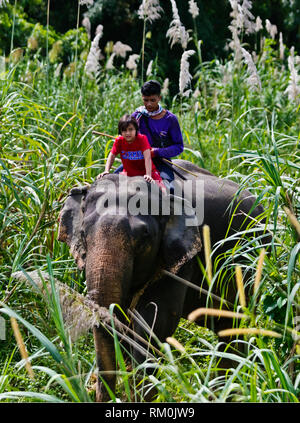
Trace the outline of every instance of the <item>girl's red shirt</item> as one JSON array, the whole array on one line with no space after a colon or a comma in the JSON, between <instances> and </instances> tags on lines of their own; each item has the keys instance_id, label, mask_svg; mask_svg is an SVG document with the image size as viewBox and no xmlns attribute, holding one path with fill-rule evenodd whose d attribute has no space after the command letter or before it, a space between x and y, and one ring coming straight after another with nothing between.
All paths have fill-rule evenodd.
<instances>
[{"instance_id":1,"label":"girl's red shirt","mask_svg":"<svg viewBox=\"0 0 300 423\"><path fill-rule=\"evenodd\" d=\"M118 136L115 140L111 152L114 155L120 155L124 170L127 174L127 176L143 176L146 174L145 161L143 154L144 150L151 149L151 147L146 136L141 134L137 134L136 138L132 143L128 143L123 136ZM152 161L152 175L151 175L154 180L161 180L160 175Z\"/></svg>"}]
</instances>

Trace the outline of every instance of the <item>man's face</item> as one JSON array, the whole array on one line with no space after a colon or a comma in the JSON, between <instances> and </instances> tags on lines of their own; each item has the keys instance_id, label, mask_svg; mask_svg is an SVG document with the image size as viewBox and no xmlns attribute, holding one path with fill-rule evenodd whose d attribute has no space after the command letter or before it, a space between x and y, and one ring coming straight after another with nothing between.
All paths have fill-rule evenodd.
<instances>
[{"instance_id":1,"label":"man's face","mask_svg":"<svg viewBox=\"0 0 300 423\"><path fill-rule=\"evenodd\" d=\"M158 104L161 99L161 97L162 96L154 94L156 95L145 96L147 95L142 95L142 98L144 105L146 108L148 112L152 112L158 110Z\"/></svg>"}]
</instances>

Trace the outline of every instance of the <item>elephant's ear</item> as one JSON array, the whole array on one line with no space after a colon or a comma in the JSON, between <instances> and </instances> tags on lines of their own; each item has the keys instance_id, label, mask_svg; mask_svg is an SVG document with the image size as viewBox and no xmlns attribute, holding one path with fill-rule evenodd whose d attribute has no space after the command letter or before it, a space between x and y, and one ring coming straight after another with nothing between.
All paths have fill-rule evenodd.
<instances>
[{"instance_id":1,"label":"elephant's ear","mask_svg":"<svg viewBox=\"0 0 300 423\"><path fill-rule=\"evenodd\" d=\"M181 267L201 251L202 245L197 219L195 213L191 215L192 208L189 205L189 214L186 213L186 200L177 197L171 196L171 212L166 225L162 244L163 250L162 252L165 268L173 273L177 273ZM180 203L181 205L182 212L180 212Z\"/></svg>"},{"instance_id":2,"label":"elephant's ear","mask_svg":"<svg viewBox=\"0 0 300 423\"><path fill-rule=\"evenodd\" d=\"M82 204L88 188L87 186L72 189L60 213L59 220L58 240L62 242L66 242L78 266L79 270L83 270L85 266L86 250L85 248L81 230L83 217L83 213Z\"/></svg>"}]
</instances>

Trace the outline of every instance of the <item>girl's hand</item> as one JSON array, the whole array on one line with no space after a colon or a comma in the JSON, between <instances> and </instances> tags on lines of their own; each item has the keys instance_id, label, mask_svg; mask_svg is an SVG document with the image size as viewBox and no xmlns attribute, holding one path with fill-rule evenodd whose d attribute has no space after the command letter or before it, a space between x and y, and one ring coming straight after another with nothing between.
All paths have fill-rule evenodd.
<instances>
[{"instance_id":1,"label":"girl's hand","mask_svg":"<svg viewBox=\"0 0 300 423\"><path fill-rule=\"evenodd\" d=\"M144 174L144 178L147 182L151 183L154 183L154 181L152 177L146 174L145 176Z\"/></svg>"},{"instance_id":2,"label":"girl's hand","mask_svg":"<svg viewBox=\"0 0 300 423\"><path fill-rule=\"evenodd\" d=\"M105 175L110 173L107 171L106 171L102 172L102 173L98 175L96 179L100 179L104 177L102 176L106 176Z\"/></svg>"}]
</instances>

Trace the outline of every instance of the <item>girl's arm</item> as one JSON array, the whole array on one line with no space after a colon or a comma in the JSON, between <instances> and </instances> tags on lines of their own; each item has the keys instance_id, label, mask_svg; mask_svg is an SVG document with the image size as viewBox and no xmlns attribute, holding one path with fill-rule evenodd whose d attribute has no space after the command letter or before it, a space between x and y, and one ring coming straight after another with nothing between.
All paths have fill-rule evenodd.
<instances>
[{"instance_id":1,"label":"girl's arm","mask_svg":"<svg viewBox=\"0 0 300 423\"><path fill-rule=\"evenodd\" d=\"M107 160L105 168L105 171L98 175L97 178L98 179L100 179L105 175L109 173L112 166L114 162L116 156L110 152L110 153Z\"/></svg>"},{"instance_id":2,"label":"girl's arm","mask_svg":"<svg viewBox=\"0 0 300 423\"><path fill-rule=\"evenodd\" d=\"M153 182L152 176L152 164L151 155L151 151L152 150L148 149L143 152L145 163L146 174L144 176L147 182Z\"/></svg>"}]
</instances>

